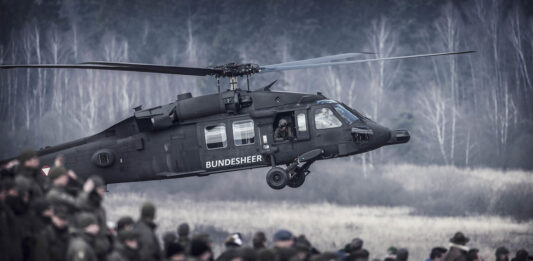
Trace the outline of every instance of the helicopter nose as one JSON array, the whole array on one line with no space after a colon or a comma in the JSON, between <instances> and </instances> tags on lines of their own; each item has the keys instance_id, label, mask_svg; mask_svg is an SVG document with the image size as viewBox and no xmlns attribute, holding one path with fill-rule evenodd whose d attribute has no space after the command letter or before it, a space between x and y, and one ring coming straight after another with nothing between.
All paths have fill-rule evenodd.
<instances>
[{"instance_id":1,"label":"helicopter nose","mask_svg":"<svg viewBox=\"0 0 533 261\"><path fill-rule=\"evenodd\" d=\"M399 144L406 143L410 140L410 135L408 131L406 130L393 130L395 131L391 131L390 139L388 140L387 145Z\"/></svg>"}]
</instances>

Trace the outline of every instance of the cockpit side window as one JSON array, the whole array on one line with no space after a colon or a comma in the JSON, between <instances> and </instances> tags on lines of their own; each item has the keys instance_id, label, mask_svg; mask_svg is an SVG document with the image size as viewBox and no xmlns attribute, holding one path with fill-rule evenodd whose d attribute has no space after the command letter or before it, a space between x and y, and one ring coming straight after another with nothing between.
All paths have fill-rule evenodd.
<instances>
[{"instance_id":1,"label":"cockpit side window","mask_svg":"<svg viewBox=\"0 0 533 261\"><path fill-rule=\"evenodd\" d=\"M316 129L326 129L339 127L342 125L341 121L337 118L331 109L327 108L321 108L315 111L315 123Z\"/></svg>"},{"instance_id":2,"label":"cockpit side window","mask_svg":"<svg viewBox=\"0 0 533 261\"><path fill-rule=\"evenodd\" d=\"M213 149L226 148L227 146L227 138L225 125L224 123L220 123L215 125L206 126L204 130L205 134L205 139L207 148L209 149Z\"/></svg>"}]
</instances>

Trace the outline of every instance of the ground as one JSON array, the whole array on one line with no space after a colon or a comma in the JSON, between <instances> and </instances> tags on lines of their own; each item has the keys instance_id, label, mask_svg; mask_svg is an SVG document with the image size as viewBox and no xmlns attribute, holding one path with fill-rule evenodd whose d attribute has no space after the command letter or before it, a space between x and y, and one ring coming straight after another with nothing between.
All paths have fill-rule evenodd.
<instances>
[{"instance_id":1,"label":"ground","mask_svg":"<svg viewBox=\"0 0 533 261\"><path fill-rule=\"evenodd\" d=\"M146 201L153 201L158 208L157 219L159 236L168 231L174 231L181 222L188 222L194 232L208 232L212 237L217 255L221 251L224 238L228 233L237 232L243 233L246 243L250 245L251 235L256 231L264 231L270 239L276 230L281 228L290 229L295 235L304 234L320 251L340 249L354 237L362 238L372 258L383 259L389 246L404 247L409 249L411 260L425 260L433 246L448 246L448 239L457 231L462 231L472 239L468 246L479 248L485 260L492 260L494 250L501 245L507 246L513 253L520 248L526 248L533 245L533 221L519 223L511 219L494 216L442 217L436 216L431 217L418 215L408 207L381 207L347 206L328 203L307 203L252 201L200 201L169 196L156 199L143 193L111 192L106 195L105 202L108 213L108 220L115 221L121 216L128 215L138 218L139 206Z\"/></svg>"}]
</instances>

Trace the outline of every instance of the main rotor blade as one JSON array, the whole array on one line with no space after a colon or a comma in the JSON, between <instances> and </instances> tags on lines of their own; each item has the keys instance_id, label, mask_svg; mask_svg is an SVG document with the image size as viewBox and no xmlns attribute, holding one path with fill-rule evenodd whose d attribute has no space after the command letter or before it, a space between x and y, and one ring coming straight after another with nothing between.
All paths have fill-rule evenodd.
<instances>
[{"instance_id":1,"label":"main rotor blade","mask_svg":"<svg viewBox=\"0 0 533 261\"><path fill-rule=\"evenodd\" d=\"M373 54L375 53L367 52L355 52L351 53L348 53L333 55L314 58L302 60L288 62L276 64L268 65L264 67L273 67L301 64L322 63L337 60L352 58L360 55L367 54Z\"/></svg>"},{"instance_id":2,"label":"main rotor blade","mask_svg":"<svg viewBox=\"0 0 533 261\"><path fill-rule=\"evenodd\" d=\"M131 63L111 62L106 62L97 61L93 62L86 62L81 64L99 65L110 66L117 66L122 67L133 68L141 70L146 70L152 72L189 75L200 76L214 75L221 72L221 70L208 68L187 67L177 66L158 65L152 64Z\"/></svg>"},{"instance_id":3,"label":"main rotor blade","mask_svg":"<svg viewBox=\"0 0 533 261\"><path fill-rule=\"evenodd\" d=\"M298 64L283 66L276 66L270 65L264 66L260 68L260 73L281 71L301 69L322 67L351 64L360 63L380 61L392 60L413 58L426 57L448 55L463 54L476 52L474 51L462 51L460 52L449 52L428 54L412 55L407 56L389 57L369 59L349 61L331 62L327 63L309 64Z\"/></svg>"},{"instance_id":4,"label":"main rotor blade","mask_svg":"<svg viewBox=\"0 0 533 261\"><path fill-rule=\"evenodd\" d=\"M117 63L109 63L109 65L94 63L86 63L82 64L28 64L6 65L0 65L0 69L29 68L48 68L71 69L88 69L105 70L118 71L141 72L155 73L176 74L184 75L203 76L215 74L219 71L218 70L203 68L169 66L149 65L139 65L135 66Z\"/></svg>"}]
</instances>

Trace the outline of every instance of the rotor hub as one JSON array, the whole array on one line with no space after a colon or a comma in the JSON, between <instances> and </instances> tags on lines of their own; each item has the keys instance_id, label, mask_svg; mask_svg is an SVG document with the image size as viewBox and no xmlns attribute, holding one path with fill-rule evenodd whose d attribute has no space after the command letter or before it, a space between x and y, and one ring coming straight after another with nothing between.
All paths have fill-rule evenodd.
<instances>
[{"instance_id":1,"label":"rotor hub","mask_svg":"<svg viewBox=\"0 0 533 261\"><path fill-rule=\"evenodd\" d=\"M249 75L257 73L261 72L260 71L260 66L257 64L252 64L250 63L246 64L228 63L228 64L217 66L211 67L211 69L216 70L216 72L212 74L217 77L232 77Z\"/></svg>"}]
</instances>

